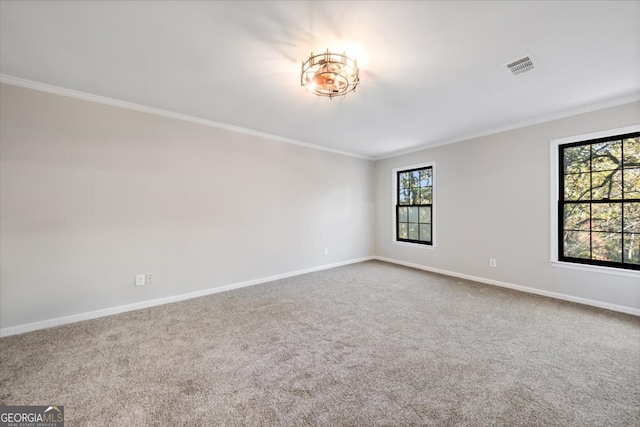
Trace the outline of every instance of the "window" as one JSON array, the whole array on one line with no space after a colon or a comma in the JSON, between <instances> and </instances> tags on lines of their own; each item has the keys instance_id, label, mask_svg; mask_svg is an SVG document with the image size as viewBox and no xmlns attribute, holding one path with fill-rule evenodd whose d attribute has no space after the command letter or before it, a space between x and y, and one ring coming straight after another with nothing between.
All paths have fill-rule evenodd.
<instances>
[{"instance_id":1,"label":"window","mask_svg":"<svg viewBox=\"0 0 640 427\"><path fill-rule=\"evenodd\" d=\"M395 213L395 241L427 245L433 245L434 191L434 165L430 163L394 171L396 180L395 191L396 202Z\"/></svg>"},{"instance_id":2,"label":"window","mask_svg":"<svg viewBox=\"0 0 640 427\"><path fill-rule=\"evenodd\" d=\"M567 143L558 145L558 204L557 208L558 246L558 261L635 270L640 270L640 131L632 132Z\"/></svg>"}]
</instances>

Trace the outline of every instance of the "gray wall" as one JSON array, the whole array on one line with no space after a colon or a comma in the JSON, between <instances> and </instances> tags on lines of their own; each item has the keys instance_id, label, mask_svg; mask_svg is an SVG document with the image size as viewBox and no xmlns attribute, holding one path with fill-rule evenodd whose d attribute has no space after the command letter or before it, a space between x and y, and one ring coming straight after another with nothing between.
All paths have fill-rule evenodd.
<instances>
[{"instance_id":1,"label":"gray wall","mask_svg":"<svg viewBox=\"0 0 640 427\"><path fill-rule=\"evenodd\" d=\"M549 140L640 123L640 102L373 162L259 137L3 84L0 88L0 328L4 328L199 291L375 255L406 263L640 310L640 278L551 267L549 261ZM392 168L436 160L437 186L437 249L431 250L392 244ZM153 272L156 284L135 288L134 275ZM497 258L498 268L488 267L489 258Z\"/></svg>"},{"instance_id":2,"label":"gray wall","mask_svg":"<svg viewBox=\"0 0 640 427\"><path fill-rule=\"evenodd\" d=\"M2 328L217 287L373 255L374 162L244 134L2 84L1 88L0 159L1 255L0 324ZM154 273L154 285L134 287L134 276L139 273Z\"/></svg>"},{"instance_id":3,"label":"gray wall","mask_svg":"<svg viewBox=\"0 0 640 427\"><path fill-rule=\"evenodd\" d=\"M640 102L625 105L492 135L376 161L376 254L381 257L490 280L636 309L640 309L640 278L582 271L550 266L550 140L637 124L640 120ZM437 195L437 248L433 250L402 246L392 243L392 209L393 205L392 172L394 168L429 161L436 161ZM497 268L489 268L488 258L497 259Z\"/></svg>"}]
</instances>

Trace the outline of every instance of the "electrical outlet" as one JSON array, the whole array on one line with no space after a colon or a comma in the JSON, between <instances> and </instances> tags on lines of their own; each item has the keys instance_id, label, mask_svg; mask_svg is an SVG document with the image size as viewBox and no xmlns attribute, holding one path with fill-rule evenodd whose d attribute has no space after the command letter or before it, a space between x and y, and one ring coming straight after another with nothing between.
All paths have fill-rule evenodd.
<instances>
[{"instance_id":1,"label":"electrical outlet","mask_svg":"<svg viewBox=\"0 0 640 427\"><path fill-rule=\"evenodd\" d=\"M324 248L323 251L323 255L326 255L324 256L328 255L328 248Z\"/></svg>"},{"instance_id":2,"label":"electrical outlet","mask_svg":"<svg viewBox=\"0 0 640 427\"><path fill-rule=\"evenodd\" d=\"M148 273L147 275L146 273L146 279L145 283L148 284L153 284L154 280L153 274L152 273Z\"/></svg>"},{"instance_id":3,"label":"electrical outlet","mask_svg":"<svg viewBox=\"0 0 640 427\"><path fill-rule=\"evenodd\" d=\"M146 283L146 279L144 274L139 274L135 276L135 285L138 286L144 286Z\"/></svg>"},{"instance_id":4,"label":"electrical outlet","mask_svg":"<svg viewBox=\"0 0 640 427\"><path fill-rule=\"evenodd\" d=\"M495 267L497 266L496 259L491 259L493 258L489 259L489 266L491 267Z\"/></svg>"}]
</instances>

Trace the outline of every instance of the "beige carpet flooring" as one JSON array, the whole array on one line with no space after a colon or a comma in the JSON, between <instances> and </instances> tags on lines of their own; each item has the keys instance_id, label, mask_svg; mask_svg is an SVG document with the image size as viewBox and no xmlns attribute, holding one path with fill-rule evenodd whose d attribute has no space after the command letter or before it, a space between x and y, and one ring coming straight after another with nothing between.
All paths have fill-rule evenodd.
<instances>
[{"instance_id":1,"label":"beige carpet flooring","mask_svg":"<svg viewBox=\"0 0 640 427\"><path fill-rule=\"evenodd\" d=\"M65 405L66 426L581 426L640 426L640 318L387 264L370 261L177 303L0 339L0 405Z\"/></svg>"}]
</instances>

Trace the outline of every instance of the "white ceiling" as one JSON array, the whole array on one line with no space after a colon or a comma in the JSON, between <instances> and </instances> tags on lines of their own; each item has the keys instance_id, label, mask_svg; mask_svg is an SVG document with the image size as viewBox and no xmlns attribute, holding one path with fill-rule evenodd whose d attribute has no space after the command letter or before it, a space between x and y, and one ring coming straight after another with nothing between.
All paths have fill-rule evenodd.
<instances>
[{"instance_id":1,"label":"white ceiling","mask_svg":"<svg viewBox=\"0 0 640 427\"><path fill-rule=\"evenodd\" d=\"M590 1L489 1L352 1L321 2L221 1L197 2L180 1L0 1L0 71L4 79L17 78L129 102L371 158L437 145L590 109L640 99L640 2ZM299 84L300 65L312 51L318 53L328 48L340 49L357 56L361 67L361 83L355 93L331 100L307 93ZM505 65L528 54L536 65L532 71L513 77Z\"/></svg>"}]
</instances>

